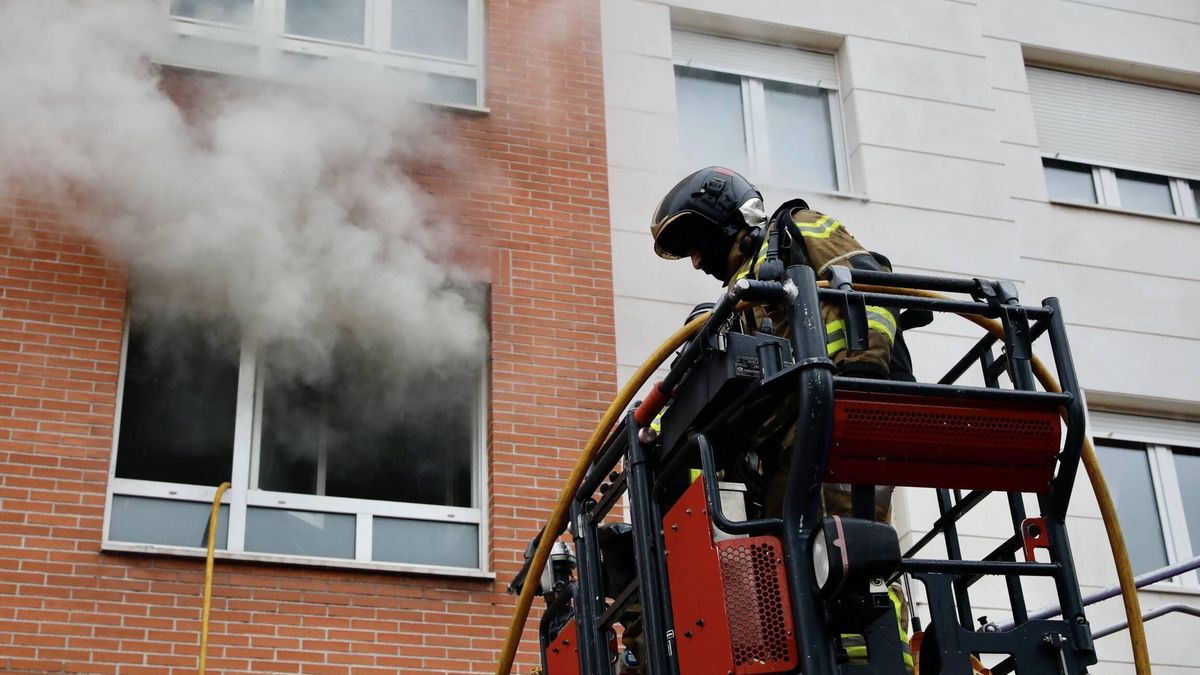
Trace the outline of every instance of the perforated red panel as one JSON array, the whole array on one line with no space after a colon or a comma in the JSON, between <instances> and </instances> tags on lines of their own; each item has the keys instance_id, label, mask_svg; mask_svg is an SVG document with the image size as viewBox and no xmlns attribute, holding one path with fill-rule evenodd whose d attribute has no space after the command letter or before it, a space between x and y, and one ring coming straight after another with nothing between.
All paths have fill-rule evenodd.
<instances>
[{"instance_id":1,"label":"perforated red panel","mask_svg":"<svg viewBox=\"0 0 1200 675\"><path fill-rule=\"evenodd\" d=\"M1052 478L1060 445L1061 424L1057 406L950 400L932 397L840 391L836 393L833 439L826 481L832 482L1040 492L1047 488Z\"/></svg>"},{"instance_id":2,"label":"perforated red panel","mask_svg":"<svg viewBox=\"0 0 1200 675\"><path fill-rule=\"evenodd\" d=\"M783 560L783 552L779 540L771 536L727 540L717 543L724 585L724 593L736 674L769 673L791 670L797 663L791 608Z\"/></svg>"},{"instance_id":3,"label":"perforated red panel","mask_svg":"<svg viewBox=\"0 0 1200 675\"><path fill-rule=\"evenodd\" d=\"M714 544L702 477L689 488L664 518L664 538L680 672L689 675L752 675L789 671L798 666L789 594L780 542L772 536L729 539Z\"/></svg>"}]
</instances>

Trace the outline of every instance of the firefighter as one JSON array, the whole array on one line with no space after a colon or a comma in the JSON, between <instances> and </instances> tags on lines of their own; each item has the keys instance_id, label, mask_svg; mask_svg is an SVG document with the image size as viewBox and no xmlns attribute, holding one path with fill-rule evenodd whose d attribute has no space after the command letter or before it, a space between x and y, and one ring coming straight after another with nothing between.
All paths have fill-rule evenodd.
<instances>
[{"instance_id":1,"label":"firefighter","mask_svg":"<svg viewBox=\"0 0 1200 675\"><path fill-rule=\"evenodd\" d=\"M780 249L788 264L807 264L821 279L831 266L890 271L888 260L863 248L840 221L812 209L801 199L788 200L768 219L761 194L748 180L730 169L713 166L692 173L667 192L653 214L651 229L656 254L667 260L690 258L694 268L714 277L727 286L743 278L759 278L767 269L769 234L774 227L783 227ZM860 352L846 349L845 323L838 307L822 302L821 313L827 337L827 353L843 376L913 381L910 356L904 345L896 309L868 305L868 348ZM779 411L748 444L763 461L762 471L766 484L764 499L765 516L780 516L783 510L784 490L797 428L784 411L796 409L795 391L780 403ZM785 308L756 308L739 319L741 332L754 333L769 319L775 336L791 337ZM822 491L826 515L849 515L851 511L850 485L826 483ZM891 524L892 486L876 487L875 520ZM907 651L907 614L902 593L896 587L892 593L903 642ZM861 636L842 635L843 646L851 658L866 655ZM911 669L911 654L905 654L905 660Z\"/></svg>"}]
</instances>

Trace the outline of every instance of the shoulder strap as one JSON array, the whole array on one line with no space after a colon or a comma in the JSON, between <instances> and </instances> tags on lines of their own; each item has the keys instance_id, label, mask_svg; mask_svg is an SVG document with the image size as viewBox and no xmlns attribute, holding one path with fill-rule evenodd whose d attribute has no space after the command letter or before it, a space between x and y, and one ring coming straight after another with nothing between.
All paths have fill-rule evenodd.
<instances>
[{"instance_id":1,"label":"shoulder strap","mask_svg":"<svg viewBox=\"0 0 1200 675\"><path fill-rule=\"evenodd\" d=\"M792 265L810 265L808 255L804 248L802 239L796 230L792 217L797 210L806 210L810 208L805 200L798 198L786 201L778 207L770 219L772 233L782 242L786 245L780 245L778 250L779 254L784 260L785 267Z\"/></svg>"}]
</instances>

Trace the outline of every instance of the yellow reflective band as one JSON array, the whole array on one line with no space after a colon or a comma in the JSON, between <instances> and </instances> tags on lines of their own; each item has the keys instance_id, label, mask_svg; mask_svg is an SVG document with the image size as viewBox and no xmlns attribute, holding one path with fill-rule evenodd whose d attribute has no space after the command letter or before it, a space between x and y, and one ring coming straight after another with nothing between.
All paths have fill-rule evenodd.
<instances>
[{"instance_id":1,"label":"yellow reflective band","mask_svg":"<svg viewBox=\"0 0 1200 675\"><path fill-rule=\"evenodd\" d=\"M693 483L701 477L703 473L701 469L689 469L689 483Z\"/></svg>"},{"instance_id":2,"label":"yellow reflective band","mask_svg":"<svg viewBox=\"0 0 1200 675\"><path fill-rule=\"evenodd\" d=\"M830 219L829 216L823 216L813 223L794 222L803 237L808 238L826 239L830 237L841 225L840 221Z\"/></svg>"},{"instance_id":3,"label":"yellow reflective band","mask_svg":"<svg viewBox=\"0 0 1200 675\"><path fill-rule=\"evenodd\" d=\"M894 340L897 322L894 314L886 308L878 306L866 306L869 325L877 330L886 334L890 341Z\"/></svg>"},{"instance_id":4,"label":"yellow reflective band","mask_svg":"<svg viewBox=\"0 0 1200 675\"><path fill-rule=\"evenodd\" d=\"M831 357L838 352L846 348L847 344L845 337L844 324L843 320L838 319L825 324L825 328L827 345L827 356Z\"/></svg>"},{"instance_id":5,"label":"yellow reflective band","mask_svg":"<svg viewBox=\"0 0 1200 675\"><path fill-rule=\"evenodd\" d=\"M889 330L889 326L873 319L868 319L868 329L881 333L886 337L889 344L894 342L894 334Z\"/></svg>"}]
</instances>

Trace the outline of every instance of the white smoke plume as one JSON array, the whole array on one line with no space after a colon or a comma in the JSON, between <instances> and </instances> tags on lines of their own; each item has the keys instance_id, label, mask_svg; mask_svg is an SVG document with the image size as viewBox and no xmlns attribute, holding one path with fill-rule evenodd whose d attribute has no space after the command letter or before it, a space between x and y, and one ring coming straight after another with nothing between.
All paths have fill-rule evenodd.
<instances>
[{"instance_id":1,"label":"white smoke plume","mask_svg":"<svg viewBox=\"0 0 1200 675\"><path fill-rule=\"evenodd\" d=\"M162 4L154 0L3 0L0 4L0 196L19 191L54 200L70 210L66 217L132 270L135 291L200 314L231 316L243 332L266 344L283 340L308 361L326 358L340 331L348 331L361 343L398 345L429 363L478 353L487 337L471 300L448 288L443 260L453 225L403 173L407 164L428 162L453 151L437 140L427 109L349 68L304 87L212 76L194 97L202 112L187 116L165 93L153 59L170 33Z\"/></svg>"}]
</instances>

